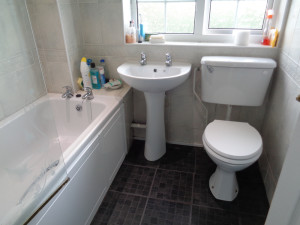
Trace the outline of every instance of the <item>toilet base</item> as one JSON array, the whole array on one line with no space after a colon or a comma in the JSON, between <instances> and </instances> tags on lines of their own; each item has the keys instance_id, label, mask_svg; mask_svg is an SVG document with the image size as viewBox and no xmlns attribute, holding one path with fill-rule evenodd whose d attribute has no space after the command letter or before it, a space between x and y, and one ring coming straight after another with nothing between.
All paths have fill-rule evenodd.
<instances>
[{"instance_id":1,"label":"toilet base","mask_svg":"<svg viewBox=\"0 0 300 225\"><path fill-rule=\"evenodd\" d=\"M229 172L217 167L216 170L211 176L209 180L209 187L214 197L217 199L225 201L233 201L236 197L238 195L239 189L236 177L236 173L234 172Z\"/></svg>"}]
</instances>

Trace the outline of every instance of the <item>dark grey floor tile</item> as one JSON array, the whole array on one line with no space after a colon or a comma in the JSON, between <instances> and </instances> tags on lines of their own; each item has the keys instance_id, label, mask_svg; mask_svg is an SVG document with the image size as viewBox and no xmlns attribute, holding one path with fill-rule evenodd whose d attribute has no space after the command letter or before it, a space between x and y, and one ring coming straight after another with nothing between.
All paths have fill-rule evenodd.
<instances>
[{"instance_id":1,"label":"dark grey floor tile","mask_svg":"<svg viewBox=\"0 0 300 225\"><path fill-rule=\"evenodd\" d=\"M240 214L240 225L264 225L265 223L266 217L264 216L257 216L245 214Z\"/></svg>"},{"instance_id":2,"label":"dark grey floor tile","mask_svg":"<svg viewBox=\"0 0 300 225\"><path fill-rule=\"evenodd\" d=\"M178 203L161 200L153 199L150 198L148 201L143 219L141 224L146 225L188 225L189 223L191 206L187 204Z\"/></svg>"},{"instance_id":3,"label":"dark grey floor tile","mask_svg":"<svg viewBox=\"0 0 300 225\"><path fill-rule=\"evenodd\" d=\"M121 193L108 191L106 195L95 216L91 224L94 225L137 225L140 223L147 199L143 197L133 196Z\"/></svg>"},{"instance_id":4,"label":"dark grey floor tile","mask_svg":"<svg viewBox=\"0 0 300 225\"><path fill-rule=\"evenodd\" d=\"M237 177L239 183L243 182L247 182L247 183L251 182L256 183L263 183L263 181L260 172L258 163L257 162L255 163L249 167L243 170L236 173Z\"/></svg>"},{"instance_id":5,"label":"dark grey floor tile","mask_svg":"<svg viewBox=\"0 0 300 225\"><path fill-rule=\"evenodd\" d=\"M150 196L154 198L177 201L180 202L191 203L192 193L193 179L193 175L194 174L181 172L165 170L158 169L154 179L154 181Z\"/></svg>"},{"instance_id":6,"label":"dark grey floor tile","mask_svg":"<svg viewBox=\"0 0 300 225\"><path fill-rule=\"evenodd\" d=\"M218 200L213 196L209 188L209 178L204 178L200 175L196 174L194 178L193 199L193 204L202 206L215 208L220 209L229 210L227 211L238 212L239 210L239 203L237 199L231 202L224 201Z\"/></svg>"},{"instance_id":7,"label":"dark grey floor tile","mask_svg":"<svg viewBox=\"0 0 300 225\"><path fill-rule=\"evenodd\" d=\"M126 165L123 164L120 168L110 188L110 190L112 190L127 193L135 194L139 195L148 196L154 176L155 172L155 169L151 168L141 167L136 166Z\"/></svg>"},{"instance_id":8,"label":"dark grey floor tile","mask_svg":"<svg viewBox=\"0 0 300 225\"><path fill-rule=\"evenodd\" d=\"M196 161L196 168L195 173L201 175L203 178L208 179L212 174L215 171L216 165L209 157L206 152L203 148L197 148L195 153Z\"/></svg>"},{"instance_id":9,"label":"dark grey floor tile","mask_svg":"<svg viewBox=\"0 0 300 225\"><path fill-rule=\"evenodd\" d=\"M191 225L239 225L239 216L237 213L224 210L217 209L193 205L192 208L192 212Z\"/></svg>"},{"instance_id":10,"label":"dark grey floor tile","mask_svg":"<svg viewBox=\"0 0 300 225\"><path fill-rule=\"evenodd\" d=\"M194 147L167 144L166 154L162 157L160 161L159 168L178 171L189 172L193 173L195 170L195 151Z\"/></svg>"},{"instance_id":11,"label":"dark grey floor tile","mask_svg":"<svg viewBox=\"0 0 300 225\"><path fill-rule=\"evenodd\" d=\"M237 199L239 203L239 210L240 212L252 214L266 216L269 209L269 205L263 183L252 183L240 182L239 185L239 194L237 198Z\"/></svg>"},{"instance_id":12,"label":"dark grey floor tile","mask_svg":"<svg viewBox=\"0 0 300 225\"><path fill-rule=\"evenodd\" d=\"M145 142L143 141L138 140L134 140L132 146L127 155L124 161L124 164L133 165L145 166L146 167L157 168L159 165L159 160L155 161L149 161L145 158L144 153Z\"/></svg>"}]
</instances>

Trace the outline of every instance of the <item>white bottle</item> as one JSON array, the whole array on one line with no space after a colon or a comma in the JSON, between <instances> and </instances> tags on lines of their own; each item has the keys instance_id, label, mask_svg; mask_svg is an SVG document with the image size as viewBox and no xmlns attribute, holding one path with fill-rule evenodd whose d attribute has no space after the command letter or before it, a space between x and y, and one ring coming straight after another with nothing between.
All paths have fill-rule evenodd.
<instances>
[{"instance_id":1,"label":"white bottle","mask_svg":"<svg viewBox=\"0 0 300 225\"><path fill-rule=\"evenodd\" d=\"M92 88L90 74L90 70L88 65L87 64L87 60L84 56L81 60L80 69L82 76L84 88L87 87L88 87Z\"/></svg>"}]
</instances>

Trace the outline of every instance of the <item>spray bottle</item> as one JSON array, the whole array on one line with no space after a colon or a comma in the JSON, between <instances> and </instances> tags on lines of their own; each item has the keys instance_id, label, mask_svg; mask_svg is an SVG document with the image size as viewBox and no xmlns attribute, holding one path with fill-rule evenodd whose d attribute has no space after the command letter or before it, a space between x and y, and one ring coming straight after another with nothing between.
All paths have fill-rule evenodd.
<instances>
[{"instance_id":1,"label":"spray bottle","mask_svg":"<svg viewBox=\"0 0 300 225\"><path fill-rule=\"evenodd\" d=\"M272 10L267 10L267 18L264 25L262 38L261 43L263 45L270 45L270 33L272 20L274 13L274 11Z\"/></svg>"}]
</instances>

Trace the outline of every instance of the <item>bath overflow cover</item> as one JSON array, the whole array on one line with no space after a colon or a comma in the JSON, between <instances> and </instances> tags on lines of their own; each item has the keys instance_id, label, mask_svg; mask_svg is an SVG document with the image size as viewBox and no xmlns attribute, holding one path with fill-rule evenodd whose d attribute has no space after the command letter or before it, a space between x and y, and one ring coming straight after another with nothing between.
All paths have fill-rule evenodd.
<instances>
[{"instance_id":1,"label":"bath overflow cover","mask_svg":"<svg viewBox=\"0 0 300 225\"><path fill-rule=\"evenodd\" d=\"M82 105L77 104L76 106L76 110L79 111L83 110L82 109Z\"/></svg>"}]
</instances>

